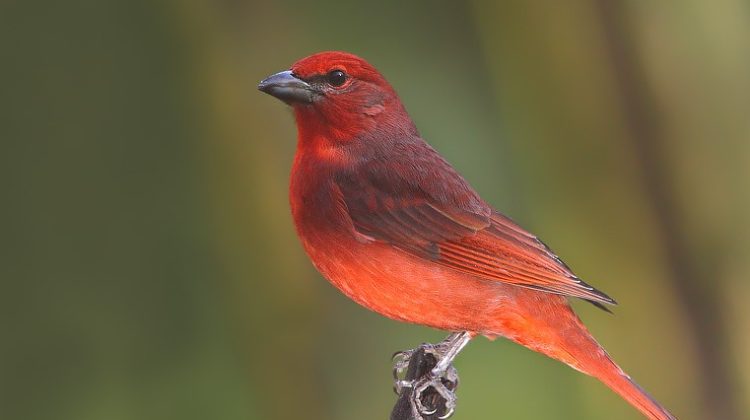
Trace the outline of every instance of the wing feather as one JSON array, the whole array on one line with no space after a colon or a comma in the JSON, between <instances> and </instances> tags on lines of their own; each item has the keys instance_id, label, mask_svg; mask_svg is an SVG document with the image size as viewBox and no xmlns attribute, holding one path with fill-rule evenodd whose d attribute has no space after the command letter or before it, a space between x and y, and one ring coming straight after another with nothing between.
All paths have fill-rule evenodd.
<instances>
[{"instance_id":1,"label":"wing feather","mask_svg":"<svg viewBox=\"0 0 750 420\"><path fill-rule=\"evenodd\" d=\"M613 299L582 281L540 240L507 217L491 209L451 167L428 145L408 145L423 148L415 156L422 156L423 162L405 154L392 157L393 163L376 158L365 163L355 172L339 174L336 180L355 228L358 232L412 254L458 271L485 279L588 300L600 307L602 303L615 304ZM390 170L394 165L403 170L397 171Z\"/></svg>"}]
</instances>

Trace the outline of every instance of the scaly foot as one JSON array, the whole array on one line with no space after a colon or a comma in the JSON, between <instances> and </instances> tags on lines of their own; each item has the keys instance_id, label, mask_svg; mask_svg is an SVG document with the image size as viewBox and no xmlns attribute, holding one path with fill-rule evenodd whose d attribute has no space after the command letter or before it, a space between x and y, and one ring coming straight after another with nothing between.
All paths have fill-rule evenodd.
<instances>
[{"instance_id":1,"label":"scaly foot","mask_svg":"<svg viewBox=\"0 0 750 420\"><path fill-rule=\"evenodd\" d=\"M448 350L448 345L445 341L434 345L425 342L417 348L397 352L391 357L394 361L393 372L394 384L394 392L399 395L403 387L413 387L415 381L406 381L404 378L412 357L419 349L423 349L425 354L433 355L438 365L432 371L432 376L446 379L454 383L453 389L458 386L458 374L455 368L450 364L444 369L440 371L439 362L443 359L445 354Z\"/></svg>"},{"instance_id":2,"label":"scaly foot","mask_svg":"<svg viewBox=\"0 0 750 420\"><path fill-rule=\"evenodd\" d=\"M410 402L416 418L422 418L422 415L433 415L440 408L440 404L435 402L435 398L429 399L425 393L431 388L444 400L444 410L440 419L446 419L452 415L455 409L456 403L455 391L458 385L458 373L449 360L443 360L446 356L450 357L451 343L446 340L436 345L425 343L415 349L398 352L394 354L393 359L395 360L393 372L394 380L394 390L399 396L404 388L411 388ZM436 365L428 374L413 380L404 380L404 375L414 354L420 349L434 358Z\"/></svg>"}]
</instances>

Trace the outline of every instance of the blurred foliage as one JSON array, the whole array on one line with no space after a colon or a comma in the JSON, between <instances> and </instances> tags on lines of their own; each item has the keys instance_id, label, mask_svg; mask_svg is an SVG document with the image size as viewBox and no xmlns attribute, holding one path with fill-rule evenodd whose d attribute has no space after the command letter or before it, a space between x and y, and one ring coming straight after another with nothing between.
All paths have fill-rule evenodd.
<instances>
[{"instance_id":1,"label":"blurred foliage","mask_svg":"<svg viewBox=\"0 0 750 420\"><path fill-rule=\"evenodd\" d=\"M373 62L397 88L421 131L493 205L545 239L584 279L618 299L614 317L576 303L582 317L610 353L633 377L682 419L746 417L750 414L750 311L745 300L750 296L750 49L750 9L740 0L643 2L574 1L570 2L295 2L71 0L67 2L6 0L0 4L2 179L4 184L0 365L0 419L383 419L392 405L390 353L443 337L443 333L388 320L359 308L325 283L309 264L297 242L287 207L286 189L295 143L293 120L283 104L255 91L257 81L310 53L330 49L350 50ZM632 419L638 415L601 383L504 340L479 339L472 342L456 362L462 376L458 418ZM637 147L638 133L628 116L633 102L648 121L649 155ZM676 244L692 282L688 301L674 270L669 244ZM639 75L634 89L622 88L623 65ZM707 393L706 359L721 369ZM644 172L644 158L660 171L657 181ZM708 344L692 313L713 332ZM626 59L619 61L615 45L621 45ZM660 218L658 202L671 204ZM668 219L677 231L659 227Z\"/></svg>"}]
</instances>

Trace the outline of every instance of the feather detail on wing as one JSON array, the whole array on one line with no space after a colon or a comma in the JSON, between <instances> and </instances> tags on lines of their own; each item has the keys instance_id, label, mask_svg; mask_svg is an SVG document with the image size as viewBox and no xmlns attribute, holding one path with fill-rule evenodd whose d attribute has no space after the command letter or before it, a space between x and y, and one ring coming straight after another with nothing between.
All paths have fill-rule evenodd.
<instances>
[{"instance_id":1,"label":"feather detail on wing","mask_svg":"<svg viewBox=\"0 0 750 420\"><path fill-rule=\"evenodd\" d=\"M389 196L384 197L380 191L360 190L344 195L345 204L357 232L380 241L386 242L402 250L458 271L486 279L588 300L602 308L601 303L616 304L613 299L582 281L540 240L500 213L491 211L488 216L454 206L443 206L412 195L406 200Z\"/></svg>"},{"instance_id":2,"label":"feather detail on wing","mask_svg":"<svg viewBox=\"0 0 750 420\"><path fill-rule=\"evenodd\" d=\"M385 242L408 253L458 271L486 279L557 294L585 299L604 309L603 304L616 304L613 299L580 280L544 243L508 218L493 210L439 154L419 137L394 139L386 142L365 139L360 141L372 146L368 155L362 152L352 154L359 157L356 165L345 168L335 174L334 181L339 188L345 209L349 214L355 230L366 237Z\"/></svg>"},{"instance_id":3,"label":"feather detail on wing","mask_svg":"<svg viewBox=\"0 0 750 420\"><path fill-rule=\"evenodd\" d=\"M614 304L614 300L581 280L542 242L499 213L493 213L490 226L471 235L439 243L440 255L438 262L461 271L481 277L558 294L585 299L594 302Z\"/></svg>"}]
</instances>

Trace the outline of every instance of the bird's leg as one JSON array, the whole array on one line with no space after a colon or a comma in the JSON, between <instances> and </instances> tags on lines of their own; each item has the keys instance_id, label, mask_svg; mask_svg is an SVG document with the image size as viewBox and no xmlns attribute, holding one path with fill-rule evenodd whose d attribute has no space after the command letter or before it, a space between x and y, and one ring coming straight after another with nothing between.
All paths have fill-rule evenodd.
<instances>
[{"instance_id":1,"label":"bird's leg","mask_svg":"<svg viewBox=\"0 0 750 420\"><path fill-rule=\"evenodd\" d=\"M471 333L465 331L458 333L454 333L448 336L445 340L438 344L438 347L443 350L441 358L438 358L438 362L431 372L433 376L442 377L451 366L453 361L464 347L466 346L473 336Z\"/></svg>"},{"instance_id":2,"label":"bird's leg","mask_svg":"<svg viewBox=\"0 0 750 420\"><path fill-rule=\"evenodd\" d=\"M416 349L399 352L393 356L397 360L394 366L395 391L400 394L402 389L406 387L412 388L411 401L414 410L419 414L430 415L436 412L437 408L428 409L422 402L423 393L431 388L445 400L445 413L439 418L447 418L455 411L456 397L454 392L458 385L458 375L451 363L474 335L468 332L451 333L446 339L435 345L425 343ZM425 353L433 356L437 363L430 373L420 378L410 381L401 379L400 375L409 365L410 359L418 349L422 349Z\"/></svg>"}]
</instances>

